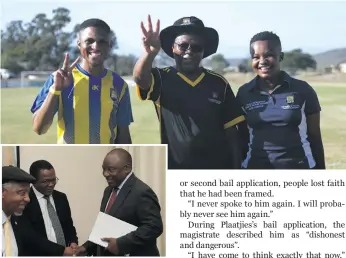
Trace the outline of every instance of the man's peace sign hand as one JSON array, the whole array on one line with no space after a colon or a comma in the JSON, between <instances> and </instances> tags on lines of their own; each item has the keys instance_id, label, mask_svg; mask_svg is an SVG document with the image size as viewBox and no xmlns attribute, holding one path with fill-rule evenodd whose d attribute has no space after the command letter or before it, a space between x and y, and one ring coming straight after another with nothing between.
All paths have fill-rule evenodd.
<instances>
[{"instance_id":1,"label":"man's peace sign hand","mask_svg":"<svg viewBox=\"0 0 346 258\"><path fill-rule=\"evenodd\" d=\"M54 89L58 91L60 91L69 86L72 81L72 71L80 59L80 57L79 57L69 66L68 67L69 59L69 55L70 54L66 53L62 68L58 69L54 74Z\"/></svg>"}]
</instances>

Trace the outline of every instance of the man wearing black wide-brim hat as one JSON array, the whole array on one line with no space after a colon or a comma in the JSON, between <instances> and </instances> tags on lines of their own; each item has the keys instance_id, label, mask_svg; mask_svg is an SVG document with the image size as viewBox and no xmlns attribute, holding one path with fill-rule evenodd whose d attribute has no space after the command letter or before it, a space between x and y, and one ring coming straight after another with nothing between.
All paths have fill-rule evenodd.
<instances>
[{"instance_id":1,"label":"man wearing black wide-brim hat","mask_svg":"<svg viewBox=\"0 0 346 258\"><path fill-rule=\"evenodd\" d=\"M215 29L205 26L203 21L194 16L181 18L160 32L160 24L158 20L154 31L150 16L148 16L148 29L145 28L142 21L141 26L145 52L135 65L133 77L137 85L137 92L140 99L153 101L160 121L161 143L168 144L168 169L224 169L240 167L240 160L237 131L236 125L244 120L240 106L236 101L233 93L227 80L220 75L200 66L201 60L217 52L219 36ZM153 61L161 48L169 56L175 59L175 66L160 68L152 68Z\"/></svg>"}]
</instances>

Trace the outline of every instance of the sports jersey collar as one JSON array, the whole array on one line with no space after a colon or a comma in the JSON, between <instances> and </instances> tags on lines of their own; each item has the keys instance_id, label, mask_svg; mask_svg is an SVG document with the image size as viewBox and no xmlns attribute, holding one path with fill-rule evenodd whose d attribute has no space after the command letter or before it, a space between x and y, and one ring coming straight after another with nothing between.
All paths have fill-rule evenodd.
<instances>
[{"instance_id":1,"label":"sports jersey collar","mask_svg":"<svg viewBox=\"0 0 346 258\"><path fill-rule=\"evenodd\" d=\"M100 75L96 77L91 74L85 70L78 64L77 63L76 67L80 72L89 77L100 78L102 78L106 76L107 74L107 69L104 69L104 72Z\"/></svg>"},{"instance_id":2,"label":"sports jersey collar","mask_svg":"<svg viewBox=\"0 0 346 258\"><path fill-rule=\"evenodd\" d=\"M248 86L248 91L252 91L256 89L257 89L259 77L258 74L255 78L248 83L249 87ZM292 77L284 71L281 71L281 72L283 75L283 81L284 81L283 85L290 87L289 88L291 87L291 83Z\"/></svg>"},{"instance_id":3,"label":"sports jersey collar","mask_svg":"<svg viewBox=\"0 0 346 258\"><path fill-rule=\"evenodd\" d=\"M201 82L205 75L205 71L203 67L201 70L202 70L199 76L193 81L191 80L186 76L177 70L175 66L172 66L172 69L173 67L175 71L178 76L180 77L187 83L191 86L194 87Z\"/></svg>"}]
</instances>

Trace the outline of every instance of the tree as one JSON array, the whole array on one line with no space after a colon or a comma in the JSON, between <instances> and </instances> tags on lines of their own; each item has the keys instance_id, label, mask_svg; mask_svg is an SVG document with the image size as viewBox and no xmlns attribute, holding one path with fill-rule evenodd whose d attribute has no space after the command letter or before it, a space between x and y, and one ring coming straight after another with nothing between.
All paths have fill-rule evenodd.
<instances>
[{"instance_id":1,"label":"tree","mask_svg":"<svg viewBox=\"0 0 346 258\"><path fill-rule=\"evenodd\" d=\"M252 67L251 69L251 62L252 64L251 60L247 59L243 59L241 63L238 66L238 71L242 73L246 73L250 71L251 71Z\"/></svg>"},{"instance_id":2,"label":"tree","mask_svg":"<svg viewBox=\"0 0 346 258\"><path fill-rule=\"evenodd\" d=\"M153 67L157 67L161 68L169 66L173 66L175 64L174 59L169 56L161 49L155 58L153 63Z\"/></svg>"},{"instance_id":3,"label":"tree","mask_svg":"<svg viewBox=\"0 0 346 258\"><path fill-rule=\"evenodd\" d=\"M313 57L309 54L308 53L304 53L301 49L295 49L293 50L285 53L284 59L281 64L282 68L292 73L294 73L299 70L315 69L316 69L316 62Z\"/></svg>"},{"instance_id":4,"label":"tree","mask_svg":"<svg viewBox=\"0 0 346 258\"><path fill-rule=\"evenodd\" d=\"M16 73L23 69L19 62L23 60L23 54L25 50L25 44L27 37L26 31L22 21L11 21L5 31L1 32L2 36L1 41L2 48L1 53L1 67L6 68Z\"/></svg>"},{"instance_id":5,"label":"tree","mask_svg":"<svg viewBox=\"0 0 346 258\"><path fill-rule=\"evenodd\" d=\"M134 66L137 60L137 59L135 56L131 55L126 55L128 56L122 55L118 55L116 61L116 69L117 73L121 76L128 75L132 75Z\"/></svg>"},{"instance_id":6,"label":"tree","mask_svg":"<svg viewBox=\"0 0 346 258\"><path fill-rule=\"evenodd\" d=\"M216 72L217 73L223 74L224 73L224 69L229 66L229 64L222 54L217 54L213 56L212 56L211 60L211 64L212 70Z\"/></svg>"}]
</instances>

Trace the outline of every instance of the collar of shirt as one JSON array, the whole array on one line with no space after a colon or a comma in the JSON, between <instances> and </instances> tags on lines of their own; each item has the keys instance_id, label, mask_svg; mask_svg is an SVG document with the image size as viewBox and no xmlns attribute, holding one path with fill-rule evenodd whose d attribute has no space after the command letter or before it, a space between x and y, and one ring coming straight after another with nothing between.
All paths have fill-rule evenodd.
<instances>
[{"instance_id":1,"label":"collar of shirt","mask_svg":"<svg viewBox=\"0 0 346 258\"><path fill-rule=\"evenodd\" d=\"M118 188L118 192L119 192L125 183L128 179L133 173L132 171L131 174L130 172L119 186Z\"/></svg>"},{"instance_id":2,"label":"collar of shirt","mask_svg":"<svg viewBox=\"0 0 346 258\"><path fill-rule=\"evenodd\" d=\"M33 186L32 187L32 188L38 200L43 199L45 196L41 193ZM52 196L52 195L50 195L49 197L51 200Z\"/></svg>"},{"instance_id":3,"label":"collar of shirt","mask_svg":"<svg viewBox=\"0 0 346 258\"><path fill-rule=\"evenodd\" d=\"M255 78L248 83L249 87L248 88L249 91L254 91L252 90L258 89L258 83L259 77L258 74ZM284 71L281 71L281 72L283 76L283 84L281 85L287 85L289 88L291 85L291 78L292 80L291 76Z\"/></svg>"},{"instance_id":4,"label":"collar of shirt","mask_svg":"<svg viewBox=\"0 0 346 258\"><path fill-rule=\"evenodd\" d=\"M9 220L11 216L8 217L3 210L2 215L2 225L4 225L8 218Z\"/></svg>"}]
</instances>

